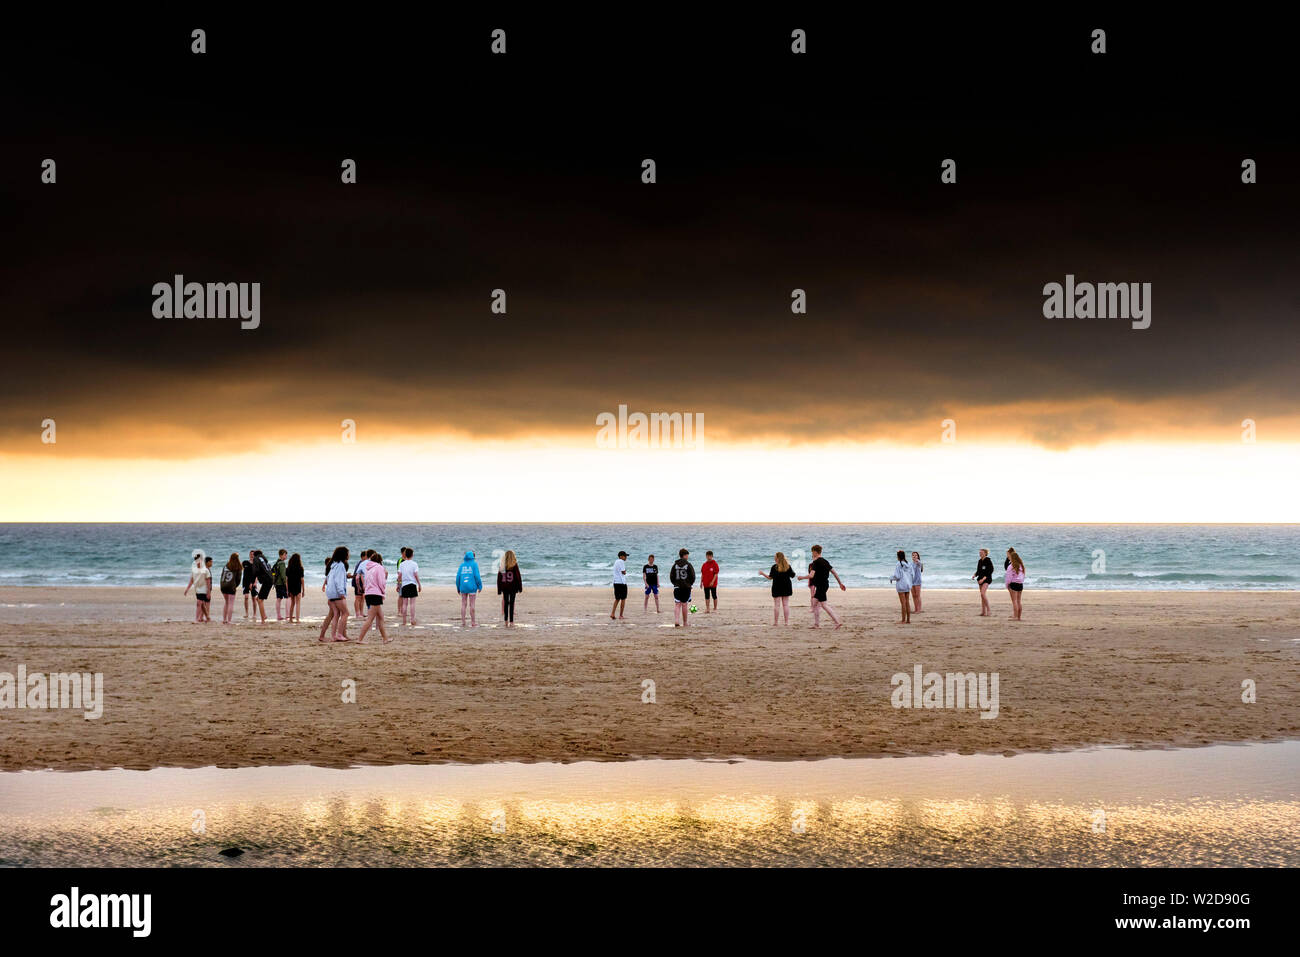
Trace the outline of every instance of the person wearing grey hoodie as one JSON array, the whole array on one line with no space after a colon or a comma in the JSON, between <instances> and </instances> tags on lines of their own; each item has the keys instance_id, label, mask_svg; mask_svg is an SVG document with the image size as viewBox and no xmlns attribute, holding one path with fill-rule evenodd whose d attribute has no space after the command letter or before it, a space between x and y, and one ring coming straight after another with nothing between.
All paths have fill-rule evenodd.
<instances>
[{"instance_id":1,"label":"person wearing grey hoodie","mask_svg":"<svg viewBox=\"0 0 1300 957\"><path fill-rule=\"evenodd\" d=\"M466 607L468 604L469 618L469 627L476 627L476 598L478 593L482 591L483 585L479 568L473 550L467 550L463 560L456 572L456 586L461 598L461 607L462 627L466 627Z\"/></svg>"}]
</instances>

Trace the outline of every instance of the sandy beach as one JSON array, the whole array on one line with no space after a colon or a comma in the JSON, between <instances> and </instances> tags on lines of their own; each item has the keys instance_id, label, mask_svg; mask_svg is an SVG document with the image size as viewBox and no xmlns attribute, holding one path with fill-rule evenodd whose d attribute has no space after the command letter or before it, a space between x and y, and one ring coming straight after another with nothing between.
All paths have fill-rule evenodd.
<instances>
[{"instance_id":1,"label":"sandy beach","mask_svg":"<svg viewBox=\"0 0 1300 957\"><path fill-rule=\"evenodd\" d=\"M392 628L393 644L316 644L323 597L309 590L302 625L244 622L241 600L234 626L214 623L192 624L193 604L176 589L0 588L0 672L102 672L104 679L103 716L89 721L77 710L0 710L0 769L372 764L694 757L782 759L1065 749L1102 744L1163 747L1300 737L1300 594L1293 592L1026 592L1024 622L1009 622L1006 592L992 592L994 617L977 618L978 596L971 591L926 591L925 610L908 626L897 625L897 601L888 589L831 594L847 621L840 631L810 629L806 592L796 593L790 628L771 628L771 600L765 590L723 590L719 614L696 614L689 629L672 629L671 602L645 616L634 592L623 624L609 620L610 593L605 589L535 588L520 596L516 629L501 628L495 595L485 595L478 629L459 628L459 602L449 588L427 589L419 604L420 628ZM999 712L991 721L975 710L894 708L890 677L920 664L925 671L999 673ZM1242 680L1254 679L1259 701L1242 703ZM356 681L356 703L341 701L343 681ZM644 679L655 682L655 703L642 703Z\"/></svg>"}]
</instances>

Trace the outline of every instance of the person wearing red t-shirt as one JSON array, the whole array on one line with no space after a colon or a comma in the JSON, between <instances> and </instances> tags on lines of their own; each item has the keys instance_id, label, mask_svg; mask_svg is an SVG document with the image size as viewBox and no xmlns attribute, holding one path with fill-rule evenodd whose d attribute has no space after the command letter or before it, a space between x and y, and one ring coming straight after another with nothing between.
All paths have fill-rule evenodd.
<instances>
[{"instance_id":1,"label":"person wearing red t-shirt","mask_svg":"<svg viewBox=\"0 0 1300 957\"><path fill-rule=\"evenodd\" d=\"M719 570L719 564L714 560L712 551L706 551L706 561L701 568L701 581L704 589L706 613L717 609L717 589ZM712 598L712 610L709 603Z\"/></svg>"}]
</instances>

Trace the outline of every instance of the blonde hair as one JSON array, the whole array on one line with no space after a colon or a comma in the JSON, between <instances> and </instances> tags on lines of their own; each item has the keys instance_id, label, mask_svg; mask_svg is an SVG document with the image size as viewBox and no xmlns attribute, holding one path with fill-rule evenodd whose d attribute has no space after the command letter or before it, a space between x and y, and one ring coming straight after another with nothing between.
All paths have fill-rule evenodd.
<instances>
[{"instance_id":1,"label":"blonde hair","mask_svg":"<svg viewBox=\"0 0 1300 957\"><path fill-rule=\"evenodd\" d=\"M517 558L513 550L507 550L504 555L502 565L503 569L508 570L517 567Z\"/></svg>"},{"instance_id":2,"label":"blonde hair","mask_svg":"<svg viewBox=\"0 0 1300 957\"><path fill-rule=\"evenodd\" d=\"M783 553L783 552L778 551L775 556L777 571L783 573L790 569L789 563Z\"/></svg>"},{"instance_id":3,"label":"blonde hair","mask_svg":"<svg viewBox=\"0 0 1300 957\"><path fill-rule=\"evenodd\" d=\"M1012 567L1017 573L1024 572L1024 564L1020 557L1013 548L1009 548L1007 553Z\"/></svg>"}]
</instances>

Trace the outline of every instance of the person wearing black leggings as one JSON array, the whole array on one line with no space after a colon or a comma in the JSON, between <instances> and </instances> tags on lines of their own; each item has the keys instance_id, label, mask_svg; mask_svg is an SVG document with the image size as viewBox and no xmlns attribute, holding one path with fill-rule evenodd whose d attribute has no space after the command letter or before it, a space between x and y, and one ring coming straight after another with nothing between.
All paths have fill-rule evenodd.
<instances>
[{"instance_id":1,"label":"person wearing black leggings","mask_svg":"<svg viewBox=\"0 0 1300 957\"><path fill-rule=\"evenodd\" d=\"M502 560L497 577L497 589L502 598L502 617L506 627L512 627L514 619L515 602L517 594L522 591L522 577L515 553L511 550L507 550Z\"/></svg>"}]
</instances>

